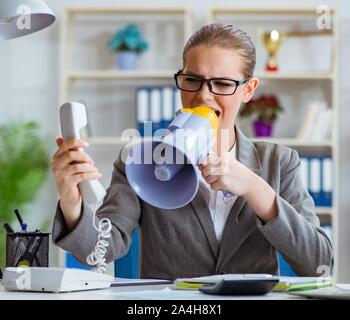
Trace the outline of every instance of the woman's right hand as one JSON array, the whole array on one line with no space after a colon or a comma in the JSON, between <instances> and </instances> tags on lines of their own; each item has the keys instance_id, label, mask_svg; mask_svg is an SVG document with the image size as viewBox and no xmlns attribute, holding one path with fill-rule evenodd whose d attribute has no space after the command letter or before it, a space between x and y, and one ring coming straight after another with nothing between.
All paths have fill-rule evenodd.
<instances>
[{"instance_id":1,"label":"woman's right hand","mask_svg":"<svg viewBox=\"0 0 350 320\"><path fill-rule=\"evenodd\" d=\"M75 138L65 141L60 137L56 138L56 143L58 147L52 158L51 167L60 197L60 206L66 219L68 225L74 224L79 219L80 215L82 198L78 186L82 181L93 180L99 179L102 175L94 165L92 160L87 153L78 149L86 147L89 145L85 141Z\"/></svg>"}]
</instances>

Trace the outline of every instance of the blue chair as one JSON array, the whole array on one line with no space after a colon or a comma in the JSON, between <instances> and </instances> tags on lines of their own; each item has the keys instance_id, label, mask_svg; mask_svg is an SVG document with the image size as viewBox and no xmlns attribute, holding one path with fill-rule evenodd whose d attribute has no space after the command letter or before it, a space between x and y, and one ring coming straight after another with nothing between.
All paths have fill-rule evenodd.
<instances>
[{"instance_id":1,"label":"blue chair","mask_svg":"<svg viewBox=\"0 0 350 320\"><path fill-rule=\"evenodd\" d=\"M124 256L114 261L115 273L115 277L128 278L140 278L139 271L139 229L135 229L133 233L132 240L128 253Z\"/></svg>"},{"instance_id":2,"label":"blue chair","mask_svg":"<svg viewBox=\"0 0 350 320\"><path fill-rule=\"evenodd\" d=\"M293 277L298 275L293 271L293 270L291 267L280 253L278 253L278 258L279 270L280 276L291 276Z\"/></svg>"},{"instance_id":3,"label":"blue chair","mask_svg":"<svg viewBox=\"0 0 350 320\"><path fill-rule=\"evenodd\" d=\"M67 252L66 253L66 267L69 268L76 268L88 270L91 270L91 267L88 267L82 264L77 260L74 257L71 253Z\"/></svg>"}]
</instances>

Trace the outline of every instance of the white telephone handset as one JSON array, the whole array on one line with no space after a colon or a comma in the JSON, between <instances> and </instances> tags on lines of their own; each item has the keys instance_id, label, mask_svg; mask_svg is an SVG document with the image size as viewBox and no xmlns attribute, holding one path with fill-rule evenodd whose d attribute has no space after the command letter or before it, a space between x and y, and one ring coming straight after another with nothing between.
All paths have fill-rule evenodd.
<instances>
[{"instance_id":1,"label":"white telephone handset","mask_svg":"<svg viewBox=\"0 0 350 320\"><path fill-rule=\"evenodd\" d=\"M62 136L64 140L75 138L80 138L80 130L87 125L87 119L85 107L83 104L75 102L70 102L62 105L60 109L60 120ZM105 189L103 187L98 180L90 180L79 183L79 187L84 201L90 204L96 204L100 202L104 197L106 193Z\"/></svg>"},{"instance_id":2,"label":"white telephone handset","mask_svg":"<svg viewBox=\"0 0 350 320\"><path fill-rule=\"evenodd\" d=\"M99 233L95 249L86 259L87 263L94 266L93 272L85 270L75 269L45 268L30 267L24 268L6 268L2 282L6 290L27 291L38 291L59 292L76 291L108 288L114 282L114 277L96 273L105 273L107 265L104 256L107 250L109 243L106 239L110 238L112 226L110 220L106 218L100 220L98 226L95 225L95 214L93 217L93 226ZM71 138L80 138L80 130L87 125L87 120L85 107L82 103L70 102L62 105L60 109L60 119L62 135L64 140ZM80 183L79 187L82 194L83 200L92 205L99 203L104 197L106 192L100 183L96 180L91 180Z\"/></svg>"},{"instance_id":3,"label":"white telephone handset","mask_svg":"<svg viewBox=\"0 0 350 320\"><path fill-rule=\"evenodd\" d=\"M71 138L80 138L80 130L87 125L87 119L85 106L83 104L75 102L69 102L62 105L60 109L60 116L61 130L64 141ZM88 264L95 266L93 270L94 271L102 273L106 271L107 264L104 257L106 253L109 244L106 239L111 238L111 233L112 225L110 220L106 218L100 219L98 226L95 225L95 214L93 220L93 225L99 234L97 243L95 249L86 259ZM98 180L89 180L80 183L79 187L83 200L92 205L95 205L102 201L106 194L105 190Z\"/></svg>"}]
</instances>

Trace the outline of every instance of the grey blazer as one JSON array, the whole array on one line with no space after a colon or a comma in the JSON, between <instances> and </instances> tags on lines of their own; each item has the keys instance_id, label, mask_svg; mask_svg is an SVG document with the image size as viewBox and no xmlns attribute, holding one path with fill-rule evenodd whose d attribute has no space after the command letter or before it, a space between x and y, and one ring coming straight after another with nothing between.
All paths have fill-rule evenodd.
<instances>
[{"instance_id":1,"label":"grey blazer","mask_svg":"<svg viewBox=\"0 0 350 320\"><path fill-rule=\"evenodd\" d=\"M108 217L113 223L112 235L106 256L108 263L126 254L130 245L133 231L136 227L140 227L140 273L142 278L151 278L174 279L180 277L200 276L224 273L263 273L278 274L278 266L277 251L282 254L299 276L319 276L318 269L333 268L333 255L331 242L322 228L316 215L313 200L303 185L299 174L300 160L296 151L280 145L265 142L253 143L236 127L237 139L237 159L246 166L269 183L276 192L277 217L265 224L258 218L243 197L238 197L228 217L220 244L216 238L214 227L209 210L200 189L191 203L179 209L169 210L155 208L138 198L126 180L124 164L119 159L115 161L111 183L103 203L97 212L97 218ZM83 203L83 214L75 229L69 233L58 203L53 229L53 242L65 250L71 252L83 265L87 255L94 249L97 239L97 233L92 225L93 211Z\"/></svg>"}]
</instances>

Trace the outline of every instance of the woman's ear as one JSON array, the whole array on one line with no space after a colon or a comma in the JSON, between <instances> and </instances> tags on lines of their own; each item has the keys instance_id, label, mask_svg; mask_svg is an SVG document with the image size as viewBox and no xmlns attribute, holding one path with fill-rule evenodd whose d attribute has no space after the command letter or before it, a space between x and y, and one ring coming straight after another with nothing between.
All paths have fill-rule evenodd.
<instances>
[{"instance_id":1,"label":"woman's ear","mask_svg":"<svg viewBox=\"0 0 350 320\"><path fill-rule=\"evenodd\" d=\"M253 77L244 85L243 89L242 102L247 103L252 97L259 84L260 81L259 80L257 77Z\"/></svg>"}]
</instances>

